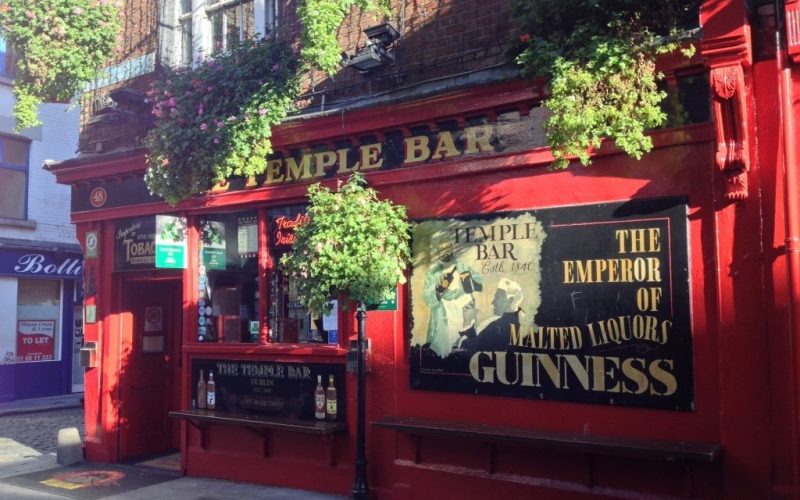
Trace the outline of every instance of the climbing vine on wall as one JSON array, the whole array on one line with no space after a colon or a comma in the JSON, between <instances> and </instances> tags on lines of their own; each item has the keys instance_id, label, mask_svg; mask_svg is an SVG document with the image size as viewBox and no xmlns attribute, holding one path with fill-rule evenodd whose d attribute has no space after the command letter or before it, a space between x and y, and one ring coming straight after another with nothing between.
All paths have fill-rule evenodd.
<instances>
[{"instance_id":1,"label":"climbing vine on wall","mask_svg":"<svg viewBox=\"0 0 800 500\"><path fill-rule=\"evenodd\" d=\"M68 102L80 91L83 86L94 78L113 53L119 30L119 14L115 0L1 0L0 5L0 36L4 36L17 55L17 68L14 85L15 102L14 111L18 130L40 124L36 110L41 102Z\"/></svg>"}]
</instances>

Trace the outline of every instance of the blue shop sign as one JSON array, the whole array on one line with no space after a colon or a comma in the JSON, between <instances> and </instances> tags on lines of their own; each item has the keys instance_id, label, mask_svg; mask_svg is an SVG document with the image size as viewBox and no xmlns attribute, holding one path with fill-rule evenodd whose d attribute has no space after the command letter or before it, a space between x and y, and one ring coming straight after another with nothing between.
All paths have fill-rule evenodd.
<instances>
[{"instance_id":1,"label":"blue shop sign","mask_svg":"<svg viewBox=\"0 0 800 500\"><path fill-rule=\"evenodd\" d=\"M39 251L28 249L6 249L0 251L0 275L13 275L18 276L64 278L72 279L81 277L83 269L82 256L76 253Z\"/></svg>"}]
</instances>

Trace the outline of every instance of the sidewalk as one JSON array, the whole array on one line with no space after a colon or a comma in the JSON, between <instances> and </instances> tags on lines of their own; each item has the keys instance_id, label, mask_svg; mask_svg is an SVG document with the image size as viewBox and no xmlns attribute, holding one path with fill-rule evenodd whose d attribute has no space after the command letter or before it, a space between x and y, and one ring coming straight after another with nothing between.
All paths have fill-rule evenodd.
<instances>
[{"instance_id":1,"label":"sidewalk","mask_svg":"<svg viewBox=\"0 0 800 500\"><path fill-rule=\"evenodd\" d=\"M5 416L56 410L71 408L78 408L82 407L83 393L73 393L73 394L58 396L21 400L5 403L0 403L0 417Z\"/></svg>"},{"instance_id":2,"label":"sidewalk","mask_svg":"<svg viewBox=\"0 0 800 500\"><path fill-rule=\"evenodd\" d=\"M44 453L4 436L0 436L0 500L62 500L66 498L100 500L150 500L154 499L187 500L248 500L253 499L296 500L339 500L347 497L293 489L265 486L205 478L181 477L175 473L135 465L115 464L89 464L85 466L62 468L56 463L56 453ZM82 394L71 395L0 404L0 417L81 407ZM127 477L108 488L93 484L95 480L104 474ZM77 484L64 477L65 473L80 478L90 478L92 484ZM119 485L127 481L130 485L120 490ZM17 476L30 475L26 479Z\"/></svg>"}]
</instances>

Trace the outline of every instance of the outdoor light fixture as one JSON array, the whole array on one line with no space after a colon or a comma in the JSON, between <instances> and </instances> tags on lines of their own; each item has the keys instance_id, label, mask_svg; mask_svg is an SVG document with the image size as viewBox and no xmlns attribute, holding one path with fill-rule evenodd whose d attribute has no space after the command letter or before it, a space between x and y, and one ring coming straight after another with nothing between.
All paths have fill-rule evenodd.
<instances>
[{"instance_id":1,"label":"outdoor light fixture","mask_svg":"<svg viewBox=\"0 0 800 500\"><path fill-rule=\"evenodd\" d=\"M389 48L400 36L399 32L389 23L384 23L379 25L365 29L364 31L367 36L368 40L365 46L357 50L355 54L351 56L345 53L342 54L342 62L343 66L350 66L362 72L367 72L383 65L388 62L394 62L394 55L389 52Z\"/></svg>"}]
</instances>

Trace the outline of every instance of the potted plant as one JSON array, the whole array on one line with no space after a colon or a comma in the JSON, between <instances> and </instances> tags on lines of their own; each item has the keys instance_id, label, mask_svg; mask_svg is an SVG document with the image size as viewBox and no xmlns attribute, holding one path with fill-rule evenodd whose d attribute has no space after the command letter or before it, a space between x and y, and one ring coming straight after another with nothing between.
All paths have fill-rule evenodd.
<instances>
[{"instance_id":1,"label":"potted plant","mask_svg":"<svg viewBox=\"0 0 800 500\"><path fill-rule=\"evenodd\" d=\"M298 299L316 314L331 312L331 299L339 298L345 306L350 302L358 303L358 353L357 436L353 498L366 498L368 491L366 476L365 443L365 390L364 349L366 308L367 304L377 304L390 296L398 282L405 282L404 272L409 258L409 228L404 207L379 199L375 190L368 187L360 174L353 174L348 181L338 186L338 191L334 192L315 183L308 190L310 221L296 229L296 239L293 245L293 252L282 257L281 263L298 284Z\"/></svg>"}]
</instances>

